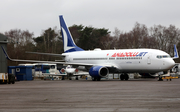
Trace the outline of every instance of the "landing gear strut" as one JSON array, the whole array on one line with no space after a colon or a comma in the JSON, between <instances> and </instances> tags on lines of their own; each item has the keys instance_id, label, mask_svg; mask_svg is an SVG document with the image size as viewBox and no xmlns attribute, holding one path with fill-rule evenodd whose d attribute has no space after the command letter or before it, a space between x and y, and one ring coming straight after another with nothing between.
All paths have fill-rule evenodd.
<instances>
[{"instance_id":1,"label":"landing gear strut","mask_svg":"<svg viewBox=\"0 0 180 112\"><path fill-rule=\"evenodd\" d=\"M163 81L162 77L159 75L158 80L159 81Z\"/></svg>"},{"instance_id":2,"label":"landing gear strut","mask_svg":"<svg viewBox=\"0 0 180 112\"><path fill-rule=\"evenodd\" d=\"M63 75L61 80L64 80L65 79Z\"/></svg>"},{"instance_id":3,"label":"landing gear strut","mask_svg":"<svg viewBox=\"0 0 180 112\"><path fill-rule=\"evenodd\" d=\"M78 76L76 76L76 80L78 80Z\"/></svg>"}]
</instances>

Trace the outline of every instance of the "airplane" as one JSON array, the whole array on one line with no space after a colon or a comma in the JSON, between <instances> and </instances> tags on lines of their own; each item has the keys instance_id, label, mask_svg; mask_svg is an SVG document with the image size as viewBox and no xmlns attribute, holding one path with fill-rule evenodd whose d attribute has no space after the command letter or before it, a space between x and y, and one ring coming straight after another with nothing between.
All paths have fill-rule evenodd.
<instances>
[{"instance_id":1,"label":"airplane","mask_svg":"<svg viewBox=\"0 0 180 112\"><path fill-rule=\"evenodd\" d=\"M6 58L12 61L21 61L49 63L63 64L70 65L74 68L82 69L88 71L90 76L91 76L93 81L100 81L102 77L103 78L107 77L109 73L121 73L120 78L122 80L128 80L129 78L128 74L126 73L147 73L154 74L161 71L166 72L172 68L175 64L174 60L172 59L178 58L179 58L177 50L175 45L174 50L175 54L173 58L171 58L169 54L161 50L155 49L130 49L106 50L102 50L98 48L94 49L95 50L86 51L76 45L67 26L65 21L64 20L62 15L59 16L59 17L62 36L63 41L64 53L60 54L51 54L57 56L62 56L66 62L41 61L33 60L29 60L11 59L3 48L2 46L2 48L6 56Z\"/></svg>"},{"instance_id":2,"label":"airplane","mask_svg":"<svg viewBox=\"0 0 180 112\"><path fill-rule=\"evenodd\" d=\"M76 68L74 68L70 65L66 65L68 66L62 67L61 71L62 73L66 73L67 74L67 78L70 80L72 80L72 77L75 77L76 80L78 80L78 76L82 76L81 77L84 75L86 75L86 76L90 74L87 72L85 72Z\"/></svg>"}]
</instances>

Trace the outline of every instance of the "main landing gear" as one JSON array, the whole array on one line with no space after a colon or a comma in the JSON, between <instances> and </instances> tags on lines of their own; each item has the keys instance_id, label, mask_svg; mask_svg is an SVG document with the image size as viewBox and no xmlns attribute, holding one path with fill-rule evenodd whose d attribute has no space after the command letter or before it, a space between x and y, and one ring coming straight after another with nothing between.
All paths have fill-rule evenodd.
<instances>
[{"instance_id":1,"label":"main landing gear","mask_svg":"<svg viewBox=\"0 0 180 112\"><path fill-rule=\"evenodd\" d=\"M76 76L76 80L79 80L78 77L79 76Z\"/></svg>"},{"instance_id":2,"label":"main landing gear","mask_svg":"<svg viewBox=\"0 0 180 112\"><path fill-rule=\"evenodd\" d=\"M101 77L92 77L92 81L100 81L101 79Z\"/></svg>"},{"instance_id":3,"label":"main landing gear","mask_svg":"<svg viewBox=\"0 0 180 112\"><path fill-rule=\"evenodd\" d=\"M120 75L120 80L128 80L129 79L129 75L126 73L124 73Z\"/></svg>"}]
</instances>

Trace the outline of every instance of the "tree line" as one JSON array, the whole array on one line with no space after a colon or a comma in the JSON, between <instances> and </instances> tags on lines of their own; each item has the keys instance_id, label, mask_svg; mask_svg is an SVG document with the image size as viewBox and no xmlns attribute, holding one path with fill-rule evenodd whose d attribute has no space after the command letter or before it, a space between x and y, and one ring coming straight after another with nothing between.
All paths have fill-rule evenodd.
<instances>
[{"instance_id":1,"label":"tree line","mask_svg":"<svg viewBox=\"0 0 180 112\"><path fill-rule=\"evenodd\" d=\"M174 55L173 46L175 43L177 46L179 52L180 50L180 30L173 25L169 25L168 27L160 25L155 25L149 28L148 29L146 25L138 23L135 23L134 27L130 31L126 32L121 31L117 28L116 27L114 31L112 36L111 32L107 29L103 28L95 28L91 26L75 25L70 26L69 29L76 44L78 46L83 49L88 50L92 50L96 48L107 49L127 49L144 48L148 48L159 49L164 51L168 53L172 56ZM61 34L60 30L56 29L58 28L56 27L52 28L49 28L43 31L40 36L36 37L35 38L33 32L29 32L28 30L14 29L11 30L4 33L4 35L8 37L7 51L10 57L13 58L20 59L43 60L51 61L55 60L59 60L62 58L58 57L54 57L45 55L41 55L26 53L26 51L35 52L51 53L55 53L58 54L63 53L63 43ZM8 60L8 66L15 66L20 63L18 62L9 62ZM177 59L176 62L180 62L180 59Z\"/></svg>"}]
</instances>

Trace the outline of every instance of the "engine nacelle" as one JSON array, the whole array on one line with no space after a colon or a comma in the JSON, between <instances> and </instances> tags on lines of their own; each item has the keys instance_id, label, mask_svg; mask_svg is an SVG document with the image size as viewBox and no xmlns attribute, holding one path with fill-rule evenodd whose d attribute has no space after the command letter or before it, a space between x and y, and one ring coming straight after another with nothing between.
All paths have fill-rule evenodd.
<instances>
[{"instance_id":1,"label":"engine nacelle","mask_svg":"<svg viewBox=\"0 0 180 112\"><path fill-rule=\"evenodd\" d=\"M109 70L105 67L103 66L95 66L91 68L90 68L89 72L90 76L95 77L105 77L109 74Z\"/></svg>"},{"instance_id":2,"label":"engine nacelle","mask_svg":"<svg viewBox=\"0 0 180 112\"><path fill-rule=\"evenodd\" d=\"M63 67L60 71L61 73L65 73L65 69Z\"/></svg>"}]
</instances>

